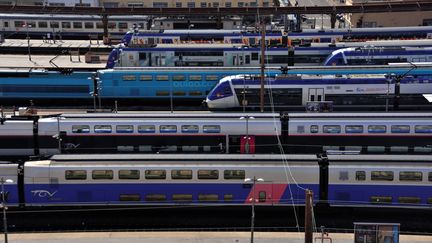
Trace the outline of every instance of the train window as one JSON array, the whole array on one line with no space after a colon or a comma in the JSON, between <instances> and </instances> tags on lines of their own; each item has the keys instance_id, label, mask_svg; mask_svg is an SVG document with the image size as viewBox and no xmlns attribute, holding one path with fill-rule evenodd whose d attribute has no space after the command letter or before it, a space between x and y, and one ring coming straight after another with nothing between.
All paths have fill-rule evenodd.
<instances>
[{"instance_id":1,"label":"train window","mask_svg":"<svg viewBox=\"0 0 432 243\"><path fill-rule=\"evenodd\" d=\"M152 75L140 75L140 81L152 81L153 79Z\"/></svg>"},{"instance_id":2,"label":"train window","mask_svg":"<svg viewBox=\"0 0 432 243\"><path fill-rule=\"evenodd\" d=\"M392 171L372 171L371 174L371 180L378 181L393 181L394 176Z\"/></svg>"},{"instance_id":3,"label":"train window","mask_svg":"<svg viewBox=\"0 0 432 243\"><path fill-rule=\"evenodd\" d=\"M155 125L139 125L138 128L138 132L141 133L155 133Z\"/></svg>"},{"instance_id":4,"label":"train window","mask_svg":"<svg viewBox=\"0 0 432 243\"><path fill-rule=\"evenodd\" d=\"M103 29L103 27L104 27L102 22L96 22L96 28L99 29Z\"/></svg>"},{"instance_id":5,"label":"train window","mask_svg":"<svg viewBox=\"0 0 432 243\"><path fill-rule=\"evenodd\" d=\"M120 152L133 152L134 150L134 146L125 146L117 145L117 151Z\"/></svg>"},{"instance_id":6,"label":"train window","mask_svg":"<svg viewBox=\"0 0 432 243\"><path fill-rule=\"evenodd\" d=\"M386 133L386 126L384 125L369 125L368 128L368 133Z\"/></svg>"},{"instance_id":7,"label":"train window","mask_svg":"<svg viewBox=\"0 0 432 243\"><path fill-rule=\"evenodd\" d=\"M156 96L169 96L170 94L170 92L169 91L165 91L157 90L156 92Z\"/></svg>"},{"instance_id":8,"label":"train window","mask_svg":"<svg viewBox=\"0 0 432 243\"><path fill-rule=\"evenodd\" d=\"M224 170L224 179L245 179L245 170Z\"/></svg>"},{"instance_id":9,"label":"train window","mask_svg":"<svg viewBox=\"0 0 432 243\"><path fill-rule=\"evenodd\" d=\"M189 95L192 96L202 96L202 92L200 91L189 91Z\"/></svg>"},{"instance_id":10,"label":"train window","mask_svg":"<svg viewBox=\"0 0 432 243\"><path fill-rule=\"evenodd\" d=\"M93 170L92 173L92 179L98 180L101 179L101 180L108 179L113 179L113 170Z\"/></svg>"},{"instance_id":11,"label":"train window","mask_svg":"<svg viewBox=\"0 0 432 243\"><path fill-rule=\"evenodd\" d=\"M26 22L24 21L14 21L14 25L15 27L19 27L20 28L25 26L26 24Z\"/></svg>"},{"instance_id":12,"label":"train window","mask_svg":"<svg viewBox=\"0 0 432 243\"><path fill-rule=\"evenodd\" d=\"M416 125L415 128L415 133L432 133L432 125Z\"/></svg>"},{"instance_id":13,"label":"train window","mask_svg":"<svg viewBox=\"0 0 432 243\"><path fill-rule=\"evenodd\" d=\"M414 153L432 153L432 147L423 147L415 146L414 149Z\"/></svg>"},{"instance_id":14,"label":"train window","mask_svg":"<svg viewBox=\"0 0 432 243\"><path fill-rule=\"evenodd\" d=\"M162 194L148 194L145 196L145 200L148 201L165 201L166 199L166 195Z\"/></svg>"},{"instance_id":15,"label":"train window","mask_svg":"<svg viewBox=\"0 0 432 243\"><path fill-rule=\"evenodd\" d=\"M381 153L385 152L385 147L383 146L367 146L367 152L370 153Z\"/></svg>"},{"instance_id":16,"label":"train window","mask_svg":"<svg viewBox=\"0 0 432 243\"><path fill-rule=\"evenodd\" d=\"M357 181L365 181L366 179L366 172L364 171L356 171L356 177L355 177Z\"/></svg>"},{"instance_id":17,"label":"train window","mask_svg":"<svg viewBox=\"0 0 432 243\"><path fill-rule=\"evenodd\" d=\"M44 21L39 21L38 23L38 27L41 28L48 28L48 23Z\"/></svg>"},{"instance_id":18,"label":"train window","mask_svg":"<svg viewBox=\"0 0 432 243\"><path fill-rule=\"evenodd\" d=\"M345 128L345 132L348 133L363 133L363 126L361 125L347 125Z\"/></svg>"},{"instance_id":19,"label":"train window","mask_svg":"<svg viewBox=\"0 0 432 243\"><path fill-rule=\"evenodd\" d=\"M145 173L145 178L148 179L166 179L166 171L164 170L146 170Z\"/></svg>"},{"instance_id":20,"label":"train window","mask_svg":"<svg viewBox=\"0 0 432 243\"><path fill-rule=\"evenodd\" d=\"M392 125L391 128L391 132L394 133L409 133L410 131L410 126L408 125Z\"/></svg>"},{"instance_id":21,"label":"train window","mask_svg":"<svg viewBox=\"0 0 432 243\"><path fill-rule=\"evenodd\" d=\"M76 29L82 29L83 27L83 26L82 22L73 22L73 28Z\"/></svg>"},{"instance_id":22,"label":"train window","mask_svg":"<svg viewBox=\"0 0 432 243\"><path fill-rule=\"evenodd\" d=\"M198 199L199 201L210 202L217 202L219 200L219 196L216 194L200 194L198 195Z\"/></svg>"},{"instance_id":23,"label":"train window","mask_svg":"<svg viewBox=\"0 0 432 243\"><path fill-rule=\"evenodd\" d=\"M408 152L408 146L391 146L390 148L390 152L395 153L404 153Z\"/></svg>"},{"instance_id":24,"label":"train window","mask_svg":"<svg viewBox=\"0 0 432 243\"><path fill-rule=\"evenodd\" d=\"M318 133L319 130L318 125L311 125L310 128L310 133Z\"/></svg>"},{"instance_id":25,"label":"train window","mask_svg":"<svg viewBox=\"0 0 432 243\"><path fill-rule=\"evenodd\" d=\"M219 171L217 170L198 170L198 179L218 179L219 177Z\"/></svg>"},{"instance_id":26,"label":"train window","mask_svg":"<svg viewBox=\"0 0 432 243\"><path fill-rule=\"evenodd\" d=\"M429 172L428 175L428 181L431 182L432 182L432 172Z\"/></svg>"},{"instance_id":27,"label":"train window","mask_svg":"<svg viewBox=\"0 0 432 243\"><path fill-rule=\"evenodd\" d=\"M90 131L90 126L88 125L73 125L72 128L72 133L89 133Z\"/></svg>"},{"instance_id":28,"label":"train window","mask_svg":"<svg viewBox=\"0 0 432 243\"><path fill-rule=\"evenodd\" d=\"M116 23L114 22L108 22L107 26L109 30L110 29L115 29L116 27Z\"/></svg>"},{"instance_id":29,"label":"train window","mask_svg":"<svg viewBox=\"0 0 432 243\"><path fill-rule=\"evenodd\" d=\"M202 76L200 75L189 75L189 81L202 81Z\"/></svg>"},{"instance_id":30,"label":"train window","mask_svg":"<svg viewBox=\"0 0 432 243\"><path fill-rule=\"evenodd\" d=\"M398 202L401 203L413 204L417 204L421 202L421 199L418 197L398 197Z\"/></svg>"},{"instance_id":31,"label":"train window","mask_svg":"<svg viewBox=\"0 0 432 243\"><path fill-rule=\"evenodd\" d=\"M184 75L173 75L172 78L173 81L185 81L186 80L186 76Z\"/></svg>"},{"instance_id":32,"label":"train window","mask_svg":"<svg viewBox=\"0 0 432 243\"><path fill-rule=\"evenodd\" d=\"M428 204L432 204L432 198L428 198L427 201Z\"/></svg>"},{"instance_id":33,"label":"train window","mask_svg":"<svg viewBox=\"0 0 432 243\"><path fill-rule=\"evenodd\" d=\"M119 179L139 179L140 177L140 171L138 170L119 170L118 175Z\"/></svg>"},{"instance_id":34,"label":"train window","mask_svg":"<svg viewBox=\"0 0 432 243\"><path fill-rule=\"evenodd\" d=\"M122 78L123 81L136 81L136 76L134 75L123 75Z\"/></svg>"},{"instance_id":35,"label":"train window","mask_svg":"<svg viewBox=\"0 0 432 243\"><path fill-rule=\"evenodd\" d=\"M116 128L116 132L119 133L132 133L134 132L134 128L133 125L117 125Z\"/></svg>"},{"instance_id":36,"label":"train window","mask_svg":"<svg viewBox=\"0 0 432 243\"><path fill-rule=\"evenodd\" d=\"M176 133L177 131L177 126L175 125L160 125L159 128L160 133Z\"/></svg>"},{"instance_id":37,"label":"train window","mask_svg":"<svg viewBox=\"0 0 432 243\"><path fill-rule=\"evenodd\" d=\"M128 28L128 24L125 22L120 22L118 23L119 29L127 29Z\"/></svg>"},{"instance_id":38,"label":"train window","mask_svg":"<svg viewBox=\"0 0 432 243\"><path fill-rule=\"evenodd\" d=\"M205 75L206 82L207 81L215 81L219 80L219 76L217 75Z\"/></svg>"},{"instance_id":39,"label":"train window","mask_svg":"<svg viewBox=\"0 0 432 243\"><path fill-rule=\"evenodd\" d=\"M156 75L156 80L159 81L169 81L169 76L167 75Z\"/></svg>"},{"instance_id":40,"label":"train window","mask_svg":"<svg viewBox=\"0 0 432 243\"><path fill-rule=\"evenodd\" d=\"M371 196L370 199L371 202L374 203L392 203L392 199L393 200L391 196Z\"/></svg>"},{"instance_id":41,"label":"train window","mask_svg":"<svg viewBox=\"0 0 432 243\"><path fill-rule=\"evenodd\" d=\"M174 179L192 179L192 170L171 170L171 178Z\"/></svg>"},{"instance_id":42,"label":"train window","mask_svg":"<svg viewBox=\"0 0 432 243\"><path fill-rule=\"evenodd\" d=\"M186 92L184 91L178 90L176 91L177 90L173 91L173 96L185 96L186 94Z\"/></svg>"},{"instance_id":43,"label":"train window","mask_svg":"<svg viewBox=\"0 0 432 243\"><path fill-rule=\"evenodd\" d=\"M172 196L172 200L175 201L181 201L185 202L192 201L192 194L173 194Z\"/></svg>"},{"instance_id":44,"label":"train window","mask_svg":"<svg viewBox=\"0 0 432 243\"><path fill-rule=\"evenodd\" d=\"M181 128L181 132L184 133L198 133L199 131L199 126L197 125L182 125Z\"/></svg>"},{"instance_id":45,"label":"train window","mask_svg":"<svg viewBox=\"0 0 432 243\"><path fill-rule=\"evenodd\" d=\"M339 125L324 125L323 128L323 133L340 133L341 131L341 126Z\"/></svg>"},{"instance_id":46,"label":"train window","mask_svg":"<svg viewBox=\"0 0 432 243\"><path fill-rule=\"evenodd\" d=\"M340 171L339 174L339 180L346 181L344 180L349 180L349 175L348 171Z\"/></svg>"},{"instance_id":47,"label":"train window","mask_svg":"<svg viewBox=\"0 0 432 243\"><path fill-rule=\"evenodd\" d=\"M54 29L57 28L59 28L59 22L50 22L50 27Z\"/></svg>"},{"instance_id":48,"label":"train window","mask_svg":"<svg viewBox=\"0 0 432 243\"><path fill-rule=\"evenodd\" d=\"M265 202L266 200L266 191L260 191L258 194L258 201L261 202Z\"/></svg>"},{"instance_id":49,"label":"train window","mask_svg":"<svg viewBox=\"0 0 432 243\"><path fill-rule=\"evenodd\" d=\"M121 201L140 201L141 199L140 195L138 194L120 194L119 199Z\"/></svg>"},{"instance_id":50,"label":"train window","mask_svg":"<svg viewBox=\"0 0 432 243\"><path fill-rule=\"evenodd\" d=\"M301 126L297 126L297 133L304 133L305 132L305 128L302 124Z\"/></svg>"},{"instance_id":51,"label":"train window","mask_svg":"<svg viewBox=\"0 0 432 243\"><path fill-rule=\"evenodd\" d=\"M221 128L220 125L204 125L203 128L203 132L206 133L219 133L221 132Z\"/></svg>"},{"instance_id":52,"label":"train window","mask_svg":"<svg viewBox=\"0 0 432 243\"><path fill-rule=\"evenodd\" d=\"M61 22L61 25L63 29L70 29L71 27L71 23L69 22Z\"/></svg>"},{"instance_id":53,"label":"train window","mask_svg":"<svg viewBox=\"0 0 432 243\"><path fill-rule=\"evenodd\" d=\"M84 22L84 28L87 29L94 29L94 23L92 22Z\"/></svg>"},{"instance_id":54,"label":"train window","mask_svg":"<svg viewBox=\"0 0 432 243\"><path fill-rule=\"evenodd\" d=\"M66 170L65 173L65 179L68 180L86 180L87 178L87 171L85 170Z\"/></svg>"},{"instance_id":55,"label":"train window","mask_svg":"<svg viewBox=\"0 0 432 243\"><path fill-rule=\"evenodd\" d=\"M252 54L251 52L251 57L253 61L258 61L259 59L259 54L255 52L253 52Z\"/></svg>"},{"instance_id":56,"label":"train window","mask_svg":"<svg viewBox=\"0 0 432 243\"><path fill-rule=\"evenodd\" d=\"M399 180L402 181L422 181L422 172L420 171L401 171L399 174Z\"/></svg>"},{"instance_id":57,"label":"train window","mask_svg":"<svg viewBox=\"0 0 432 243\"><path fill-rule=\"evenodd\" d=\"M233 201L234 197L233 194L224 194L224 201Z\"/></svg>"},{"instance_id":58,"label":"train window","mask_svg":"<svg viewBox=\"0 0 432 243\"><path fill-rule=\"evenodd\" d=\"M198 152L199 150L199 146L193 146L189 145L191 146L181 146L181 151L186 152Z\"/></svg>"},{"instance_id":59,"label":"train window","mask_svg":"<svg viewBox=\"0 0 432 243\"><path fill-rule=\"evenodd\" d=\"M111 125L95 125L94 128L94 132L97 133L110 133L112 132L112 128Z\"/></svg>"}]
</instances>

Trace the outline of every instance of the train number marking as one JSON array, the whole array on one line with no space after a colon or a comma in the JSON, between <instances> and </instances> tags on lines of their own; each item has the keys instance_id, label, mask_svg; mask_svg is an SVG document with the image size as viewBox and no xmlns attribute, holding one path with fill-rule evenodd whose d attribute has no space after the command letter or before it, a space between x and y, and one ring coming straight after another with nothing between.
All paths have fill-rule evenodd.
<instances>
[{"instance_id":1,"label":"train number marking","mask_svg":"<svg viewBox=\"0 0 432 243\"><path fill-rule=\"evenodd\" d=\"M33 196L37 196L43 198L50 198L54 196L57 192L58 191L50 192L46 190L34 190L30 192L33 193Z\"/></svg>"}]
</instances>

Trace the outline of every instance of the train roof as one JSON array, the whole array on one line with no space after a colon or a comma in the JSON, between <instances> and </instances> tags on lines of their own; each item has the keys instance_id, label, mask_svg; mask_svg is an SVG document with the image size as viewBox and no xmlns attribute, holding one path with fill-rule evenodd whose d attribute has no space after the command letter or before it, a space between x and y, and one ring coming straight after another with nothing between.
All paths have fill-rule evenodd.
<instances>
[{"instance_id":1,"label":"train roof","mask_svg":"<svg viewBox=\"0 0 432 243\"><path fill-rule=\"evenodd\" d=\"M150 118L177 119L188 118L239 118L247 116L257 118L271 118L280 117L280 113L213 113L209 112L205 113L181 112L174 112L176 113L162 112L158 113L154 112L148 113L138 112L134 113L130 112L120 112L116 113L69 113L61 114L59 118L83 118L81 119L96 118Z\"/></svg>"},{"instance_id":2,"label":"train roof","mask_svg":"<svg viewBox=\"0 0 432 243\"><path fill-rule=\"evenodd\" d=\"M344 113L340 112L336 113L332 112L333 113L286 113L285 115L292 119L310 119L312 118L317 119L330 118L328 119L337 118L405 118L403 119L412 118L428 118L428 119L432 118L432 112L414 112L416 113L408 112L350 112Z\"/></svg>"},{"instance_id":3,"label":"train roof","mask_svg":"<svg viewBox=\"0 0 432 243\"><path fill-rule=\"evenodd\" d=\"M372 162L372 163L377 162L414 162L420 163L421 162L432 162L432 155L407 155L403 154L397 155L378 155L364 154L346 155L342 154L340 155L336 155L329 154L327 157L329 161L334 162L363 162L367 163Z\"/></svg>"},{"instance_id":4,"label":"train roof","mask_svg":"<svg viewBox=\"0 0 432 243\"><path fill-rule=\"evenodd\" d=\"M12 19L35 20L48 20L53 19L68 20L91 19L96 20L102 18L98 15L69 15L47 14L42 14L44 15L38 14L31 14L9 13L0 13L0 19ZM109 20L133 20L140 21L138 20L143 20L148 16L138 15L127 15L123 16L119 15L121 16L111 16L110 15Z\"/></svg>"}]
</instances>

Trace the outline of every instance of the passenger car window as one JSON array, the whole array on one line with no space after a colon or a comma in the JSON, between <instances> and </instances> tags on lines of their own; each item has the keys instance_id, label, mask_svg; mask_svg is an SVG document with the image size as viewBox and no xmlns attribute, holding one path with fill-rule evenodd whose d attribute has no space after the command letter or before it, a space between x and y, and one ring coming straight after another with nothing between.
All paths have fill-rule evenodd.
<instances>
[{"instance_id":1,"label":"passenger car window","mask_svg":"<svg viewBox=\"0 0 432 243\"><path fill-rule=\"evenodd\" d=\"M368 133L386 133L386 126L384 125L369 125L368 128Z\"/></svg>"},{"instance_id":2,"label":"passenger car window","mask_svg":"<svg viewBox=\"0 0 432 243\"><path fill-rule=\"evenodd\" d=\"M341 126L339 125L324 125L323 128L323 133L340 133L341 131Z\"/></svg>"},{"instance_id":3,"label":"passenger car window","mask_svg":"<svg viewBox=\"0 0 432 243\"><path fill-rule=\"evenodd\" d=\"M160 125L159 130L160 128L160 133L176 133L177 131L177 126L175 125Z\"/></svg>"},{"instance_id":4,"label":"passenger car window","mask_svg":"<svg viewBox=\"0 0 432 243\"><path fill-rule=\"evenodd\" d=\"M402 181L422 181L422 172L420 171L401 171L399 174L399 180Z\"/></svg>"},{"instance_id":5,"label":"passenger car window","mask_svg":"<svg viewBox=\"0 0 432 243\"><path fill-rule=\"evenodd\" d=\"M391 128L391 132L394 133L409 133L410 131L410 126L408 125L392 125Z\"/></svg>"},{"instance_id":6,"label":"passenger car window","mask_svg":"<svg viewBox=\"0 0 432 243\"><path fill-rule=\"evenodd\" d=\"M415 128L415 133L432 133L432 125L416 125Z\"/></svg>"},{"instance_id":7,"label":"passenger car window","mask_svg":"<svg viewBox=\"0 0 432 243\"><path fill-rule=\"evenodd\" d=\"M112 128L111 125L95 125L94 128L94 132L97 133L110 133L112 132Z\"/></svg>"},{"instance_id":8,"label":"passenger car window","mask_svg":"<svg viewBox=\"0 0 432 243\"><path fill-rule=\"evenodd\" d=\"M133 125L117 125L116 128L116 132L119 133L133 133L134 130Z\"/></svg>"},{"instance_id":9,"label":"passenger car window","mask_svg":"<svg viewBox=\"0 0 432 243\"><path fill-rule=\"evenodd\" d=\"M174 179L192 179L192 170L171 170L171 178Z\"/></svg>"},{"instance_id":10,"label":"passenger car window","mask_svg":"<svg viewBox=\"0 0 432 243\"><path fill-rule=\"evenodd\" d=\"M348 133L363 133L363 126L361 125L347 125L345 128L345 132Z\"/></svg>"},{"instance_id":11,"label":"passenger car window","mask_svg":"<svg viewBox=\"0 0 432 243\"><path fill-rule=\"evenodd\" d=\"M204 125L203 128L203 132L206 133L219 133L221 132L221 128L220 125Z\"/></svg>"},{"instance_id":12,"label":"passenger car window","mask_svg":"<svg viewBox=\"0 0 432 243\"><path fill-rule=\"evenodd\" d=\"M155 133L155 125L139 125L138 128L138 132L141 133Z\"/></svg>"},{"instance_id":13,"label":"passenger car window","mask_svg":"<svg viewBox=\"0 0 432 243\"><path fill-rule=\"evenodd\" d=\"M199 131L199 126L197 125L182 125L181 128L182 133L198 133Z\"/></svg>"},{"instance_id":14,"label":"passenger car window","mask_svg":"<svg viewBox=\"0 0 432 243\"><path fill-rule=\"evenodd\" d=\"M243 170L224 170L224 179L245 179L245 171Z\"/></svg>"},{"instance_id":15,"label":"passenger car window","mask_svg":"<svg viewBox=\"0 0 432 243\"><path fill-rule=\"evenodd\" d=\"M310 133L318 133L319 130L318 125L311 125L310 128Z\"/></svg>"},{"instance_id":16,"label":"passenger car window","mask_svg":"<svg viewBox=\"0 0 432 243\"><path fill-rule=\"evenodd\" d=\"M146 170L145 173L145 178L148 179L166 179L166 171L164 170Z\"/></svg>"},{"instance_id":17,"label":"passenger car window","mask_svg":"<svg viewBox=\"0 0 432 243\"><path fill-rule=\"evenodd\" d=\"M86 180L87 178L87 171L85 170L66 170L65 173L65 179L68 180Z\"/></svg>"},{"instance_id":18,"label":"passenger car window","mask_svg":"<svg viewBox=\"0 0 432 243\"><path fill-rule=\"evenodd\" d=\"M371 180L380 181L393 181L394 176L392 171L372 171L371 176Z\"/></svg>"},{"instance_id":19,"label":"passenger car window","mask_svg":"<svg viewBox=\"0 0 432 243\"><path fill-rule=\"evenodd\" d=\"M93 170L92 173L92 179L98 180L101 179L113 179L113 171L111 170Z\"/></svg>"},{"instance_id":20,"label":"passenger car window","mask_svg":"<svg viewBox=\"0 0 432 243\"><path fill-rule=\"evenodd\" d=\"M140 171L138 170L119 170L118 177L119 175L119 179L139 179L140 177Z\"/></svg>"},{"instance_id":21,"label":"passenger car window","mask_svg":"<svg viewBox=\"0 0 432 243\"><path fill-rule=\"evenodd\" d=\"M198 170L198 179L218 179L219 177L219 171L217 170Z\"/></svg>"},{"instance_id":22,"label":"passenger car window","mask_svg":"<svg viewBox=\"0 0 432 243\"><path fill-rule=\"evenodd\" d=\"M90 128L89 125L73 125L72 128L72 133L88 133L90 132Z\"/></svg>"}]
</instances>

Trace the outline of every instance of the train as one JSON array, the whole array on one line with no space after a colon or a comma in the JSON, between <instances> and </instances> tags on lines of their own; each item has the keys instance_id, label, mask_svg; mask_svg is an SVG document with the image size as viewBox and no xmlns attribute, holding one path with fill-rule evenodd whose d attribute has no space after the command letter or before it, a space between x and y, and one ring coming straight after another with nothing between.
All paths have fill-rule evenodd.
<instances>
[{"instance_id":1,"label":"train","mask_svg":"<svg viewBox=\"0 0 432 243\"><path fill-rule=\"evenodd\" d=\"M253 155L175 155L121 155L58 155L46 160L27 161L21 167L17 164L0 164L0 176L7 181L4 186L7 205L11 207L35 207L39 208L72 207L149 206L186 206L220 205L227 206L249 206L255 199L255 204L261 206L300 206L305 204L305 189L314 191L313 203L336 207L362 207L381 208L385 207L402 208L430 209L432 201L431 186L432 173L431 156L383 155Z\"/></svg>"},{"instance_id":2,"label":"train","mask_svg":"<svg viewBox=\"0 0 432 243\"><path fill-rule=\"evenodd\" d=\"M365 46L366 47L346 48L333 51L322 64L326 66L335 65L385 65L389 63L406 62L432 62L432 48L428 47L423 48L409 47L387 47Z\"/></svg>"},{"instance_id":3,"label":"train","mask_svg":"<svg viewBox=\"0 0 432 243\"><path fill-rule=\"evenodd\" d=\"M333 110L361 110L366 108L370 110L384 110L388 108L405 109L409 110L430 109L431 105L422 95L432 93L432 87L430 83L430 76L403 76L391 78L387 75L296 75L288 74L264 78L264 105L266 109L287 110L303 109L310 102L330 102ZM254 75L235 75L221 79L209 94L205 102L210 110L245 109L255 109L260 108L261 77Z\"/></svg>"},{"instance_id":4,"label":"train","mask_svg":"<svg viewBox=\"0 0 432 243\"><path fill-rule=\"evenodd\" d=\"M432 154L432 113L398 113L394 112L382 113L285 113L199 113L183 112L139 113L123 112L121 113L100 113L64 114L46 117L30 116L16 116L2 118L0 128L0 158L5 161L23 161L31 157L46 157L56 154L88 154L101 153L142 154L185 153L240 154L293 153L314 154L330 152L349 152L361 154Z\"/></svg>"},{"instance_id":5,"label":"train","mask_svg":"<svg viewBox=\"0 0 432 243\"><path fill-rule=\"evenodd\" d=\"M240 67L245 66L256 67L260 66L261 60L261 52L260 47L238 44L220 44L216 43L194 44L159 44L155 46L137 47L125 47L122 45L113 49L108 57L106 68L125 67L162 67L187 66L196 67L209 66ZM314 65L318 66L324 64L329 65L327 60L339 50L352 50L347 48L362 48L365 46L381 47L393 50L407 48L432 48L432 40L427 39L425 40L405 40L401 41L389 40L358 42L339 42L334 44L324 43L314 43L309 46L299 46L294 48L290 48L281 46L275 47L268 47L265 51L265 65L271 67L271 66ZM387 63L396 62L417 61L414 59L406 60L402 59L388 58ZM346 65L355 65L355 63L350 63Z\"/></svg>"},{"instance_id":6,"label":"train","mask_svg":"<svg viewBox=\"0 0 432 243\"><path fill-rule=\"evenodd\" d=\"M373 40L392 40L415 39L428 39L432 38L432 27L428 26L420 26L418 27L391 27L369 28L333 29L305 29L299 32L288 32L280 31L267 32L265 37L269 46L291 46L308 45L312 43L334 43L342 41L357 42L361 42ZM239 29L211 30L210 29L204 30L186 29L184 30L148 30L144 31L132 30L127 32L124 36L121 41L124 45L132 47L153 45L158 44L168 44L191 43L191 42L202 43L215 42L229 44L241 44L251 46L258 45L261 39L261 33L254 31Z\"/></svg>"}]
</instances>

